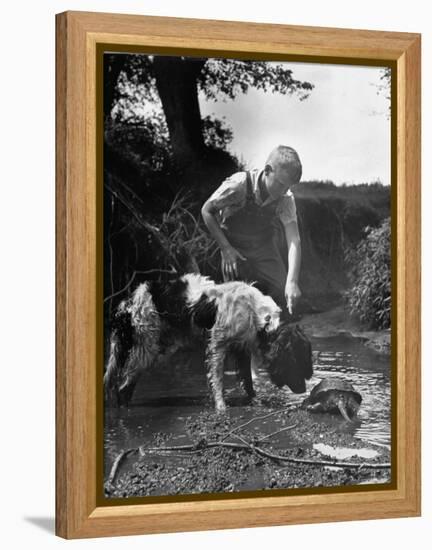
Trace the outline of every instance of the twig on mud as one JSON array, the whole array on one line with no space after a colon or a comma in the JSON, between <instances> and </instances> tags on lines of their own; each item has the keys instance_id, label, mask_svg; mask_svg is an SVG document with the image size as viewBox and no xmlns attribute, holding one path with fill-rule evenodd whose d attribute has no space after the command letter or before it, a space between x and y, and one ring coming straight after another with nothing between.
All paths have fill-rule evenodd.
<instances>
[{"instance_id":1,"label":"twig on mud","mask_svg":"<svg viewBox=\"0 0 432 550\"><path fill-rule=\"evenodd\" d=\"M258 439L257 442L260 442L271 437L280 433L288 430L293 429L299 424L293 424L293 425L285 427L281 429L266 435Z\"/></svg>"},{"instance_id":2,"label":"twig on mud","mask_svg":"<svg viewBox=\"0 0 432 550\"><path fill-rule=\"evenodd\" d=\"M230 431L222 437L221 442L225 440L231 435L237 431L245 427L255 421L259 420L263 420L269 417L282 412L287 412L293 409L295 407L291 406L290 407L286 407L261 416L257 416L242 424L237 426Z\"/></svg>"},{"instance_id":3,"label":"twig on mud","mask_svg":"<svg viewBox=\"0 0 432 550\"><path fill-rule=\"evenodd\" d=\"M253 452L257 454L261 454L259 452L260 449L256 447L256 445L247 441L241 436L238 434L233 434L234 438L235 437L240 440L243 444L242 448L247 448L251 450Z\"/></svg>"},{"instance_id":4,"label":"twig on mud","mask_svg":"<svg viewBox=\"0 0 432 550\"><path fill-rule=\"evenodd\" d=\"M186 445L166 447L153 447L149 448L143 447L139 448L140 454L145 455L146 452L153 452L157 453L161 452L174 451L200 452L215 447L224 447L247 450L252 450L263 456L275 460L293 463L321 466L327 466L339 468L377 469L390 468L391 463L356 463L320 460L303 459L285 456L269 452L261 448L255 444L249 443L237 434L233 435L244 443L238 444L220 441L201 444L201 446L193 445Z\"/></svg>"},{"instance_id":5,"label":"twig on mud","mask_svg":"<svg viewBox=\"0 0 432 550\"><path fill-rule=\"evenodd\" d=\"M218 447L225 447L229 448L238 449L244 448L244 446L238 444L227 442L208 442L196 444L162 447L148 447L142 446L137 449L143 457L148 452L153 452L158 453L162 452L185 451L189 453L198 453L211 448Z\"/></svg>"},{"instance_id":6,"label":"twig on mud","mask_svg":"<svg viewBox=\"0 0 432 550\"><path fill-rule=\"evenodd\" d=\"M132 448L127 450L120 453L116 458L111 468L111 470L107 480L106 485L109 486L113 484L115 480L118 471L121 465L127 456L137 453L139 450L139 448Z\"/></svg>"},{"instance_id":7,"label":"twig on mud","mask_svg":"<svg viewBox=\"0 0 432 550\"><path fill-rule=\"evenodd\" d=\"M154 453L162 455L183 452L190 454L200 453L212 448L223 447L238 450L247 450L255 453L272 460L296 464L302 464L323 467L362 469L386 469L391 468L391 463L363 463L341 462L334 460L317 460L297 458L273 453L260 447L259 443L277 434L287 430L295 428L297 424L291 425L261 437L253 442L249 442L236 432L257 420L262 420L279 413L286 412L292 409L292 407L285 407L285 408L274 411L265 415L255 417L244 423L237 426L224 435L221 435L221 439L213 442L209 442L203 439L194 444L190 444L158 447L150 447L142 446L124 451L118 455L113 464L106 483L107 488L112 486L118 473L120 467L126 457L137 452L143 457L148 453ZM228 437L234 437L242 443L227 442Z\"/></svg>"}]
</instances>

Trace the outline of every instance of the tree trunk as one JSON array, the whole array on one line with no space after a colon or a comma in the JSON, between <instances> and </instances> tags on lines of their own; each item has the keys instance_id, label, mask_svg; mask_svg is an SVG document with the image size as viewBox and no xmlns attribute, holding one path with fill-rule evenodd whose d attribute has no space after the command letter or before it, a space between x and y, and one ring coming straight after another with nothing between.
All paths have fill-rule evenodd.
<instances>
[{"instance_id":1,"label":"tree trunk","mask_svg":"<svg viewBox=\"0 0 432 550\"><path fill-rule=\"evenodd\" d=\"M197 82L197 77L205 62L205 59L185 59L181 57L155 56L153 63L157 87L167 122L175 161L181 173L186 177L194 172L202 157L204 150L204 142L201 117L198 99Z\"/></svg>"}]
</instances>

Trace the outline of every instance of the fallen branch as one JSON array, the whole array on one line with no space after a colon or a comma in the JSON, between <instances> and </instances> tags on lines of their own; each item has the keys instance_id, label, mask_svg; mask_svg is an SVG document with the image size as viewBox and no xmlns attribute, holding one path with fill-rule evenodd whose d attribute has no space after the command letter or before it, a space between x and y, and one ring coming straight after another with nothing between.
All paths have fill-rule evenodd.
<instances>
[{"instance_id":1,"label":"fallen branch","mask_svg":"<svg viewBox=\"0 0 432 550\"><path fill-rule=\"evenodd\" d=\"M298 424L293 424L293 425L285 427L281 429L264 436L258 439L257 441L260 442L266 439L268 439L284 431L290 430L295 428Z\"/></svg>"},{"instance_id":2,"label":"fallen branch","mask_svg":"<svg viewBox=\"0 0 432 550\"><path fill-rule=\"evenodd\" d=\"M146 447L142 446L124 451L118 455L113 464L106 485L111 486L114 482L121 464L127 456L139 452L142 457L149 453L153 453L162 454L181 451L193 454L217 447L222 447L239 450L248 450L270 459L289 463L311 465L325 467L365 469L386 469L391 468L391 463L357 463L319 460L303 459L276 454L265 450L253 443L249 443L237 433L233 435L242 442L241 444L221 441L213 442L201 442L197 444L184 445L160 447Z\"/></svg>"},{"instance_id":3,"label":"fallen branch","mask_svg":"<svg viewBox=\"0 0 432 550\"><path fill-rule=\"evenodd\" d=\"M245 446L230 442L207 442L203 443L202 441L197 444L192 444L175 446L159 447L148 447L142 446L134 450L139 450L141 456L145 456L147 452L153 452L157 453L162 452L166 452L187 451L193 453L201 452L208 449L216 447L225 447L233 449L241 449Z\"/></svg>"},{"instance_id":4,"label":"fallen branch","mask_svg":"<svg viewBox=\"0 0 432 550\"><path fill-rule=\"evenodd\" d=\"M317 460L296 458L273 453L262 448L257 444L262 441L284 431L295 428L297 424L285 427L262 437L253 443L249 442L236 432L257 420L262 420L279 413L286 412L293 407L290 407L271 412L265 415L255 417L231 430L220 439L214 442L209 442L202 440L197 443L192 444L158 447L148 447L142 446L121 452L116 458L112 466L107 482L107 486L111 486L114 482L121 464L127 456L139 452L140 456L144 456L148 453L155 453L160 454L184 452L191 454L199 453L217 447L221 447L239 450L247 450L258 454L269 459L283 462L324 467L364 469L386 469L391 468L391 463L362 463L342 462L327 460ZM242 443L226 442L227 438L233 436Z\"/></svg>"},{"instance_id":5,"label":"fallen branch","mask_svg":"<svg viewBox=\"0 0 432 550\"><path fill-rule=\"evenodd\" d=\"M282 412L288 412L294 408L294 406L289 406L291 407L286 407L261 416L257 416L244 423L237 426L230 431L228 433L224 435L220 441L222 442L237 431L241 429L258 420L263 420L268 418L269 417Z\"/></svg>"},{"instance_id":6,"label":"fallen branch","mask_svg":"<svg viewBox=\"0 0 432 550\"><path fill-rule=\"evenodd\" d=\"M111 468L110 473L106 482L106 486L110 486L114 483L116 476L121 464L123 463L127 456L139 452L139 448L132 448L125 451L122 451L116 458Z\"/></svg>"},{"instance_id":7,"label":"fallen branch","mask_svg":"<svg viewBox=\"0 0 432 550\"><path fill-rule=\"evenodd\" d=\"M238 444L220 441L203 444L197 449L197 445L186 445L166 447L153 447L149 448L141 447L139 449L140 454L144 456L146 452L152 452L187 451L200 452L215 447L225 447L246 450L251 450L261 455L271 459L281 461L299 464L336 467L336 468L383 469L392 467L390 463L356 463L320 460L304 459L290 457L269 452L252 443L249 443L237 434L233 435L244 443Z\"/></svg>"}]
</instances>

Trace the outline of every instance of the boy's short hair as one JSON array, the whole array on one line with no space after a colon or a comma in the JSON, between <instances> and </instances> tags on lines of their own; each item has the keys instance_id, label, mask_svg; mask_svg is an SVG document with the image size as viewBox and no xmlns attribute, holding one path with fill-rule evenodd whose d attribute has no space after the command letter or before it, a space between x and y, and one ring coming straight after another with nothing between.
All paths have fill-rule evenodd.
<instances>
[{"instance_id":1,"label":"boy's short hair","mask_svg":"<svg viewBox=\"0 0 432 550\"><path fill-rule=\"evenodd\" d=\"M280 145L271 151L271 152L265 164L273 167L276 162L283 168L288 171L291 175L296 181L300 181L302 173L302 165L298 153L292 148L288 146Z\"/></svg>"}]
</instances>

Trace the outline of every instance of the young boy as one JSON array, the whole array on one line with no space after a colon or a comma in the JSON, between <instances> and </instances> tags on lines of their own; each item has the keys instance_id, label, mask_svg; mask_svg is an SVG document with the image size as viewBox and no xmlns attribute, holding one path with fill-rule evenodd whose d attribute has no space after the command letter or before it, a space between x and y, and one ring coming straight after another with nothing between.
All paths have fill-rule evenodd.
<instances>
[{"instance_id":1,"label":"young boy","mask_svg":"<svg viewBox=\"0 0 432 550\"><path fill-rule=\"evenodd\" d=\"M239 172L226 179L202 207L202 216L210 232L220 246L222 258L222 272L225 280L237 280L256 281L257 287L264 293L270 295L281 308L284 316L293 314L293 307L301 295L298 283L301 258L301 249L294 196L290 190L291 186L299 182L302 174L302 166L297 152L291 147L280 145L271 152L262 171ZM276 236L281 221L284 230L288 251L288 273L279 251Z\"/></svg>"}]
</instances>

